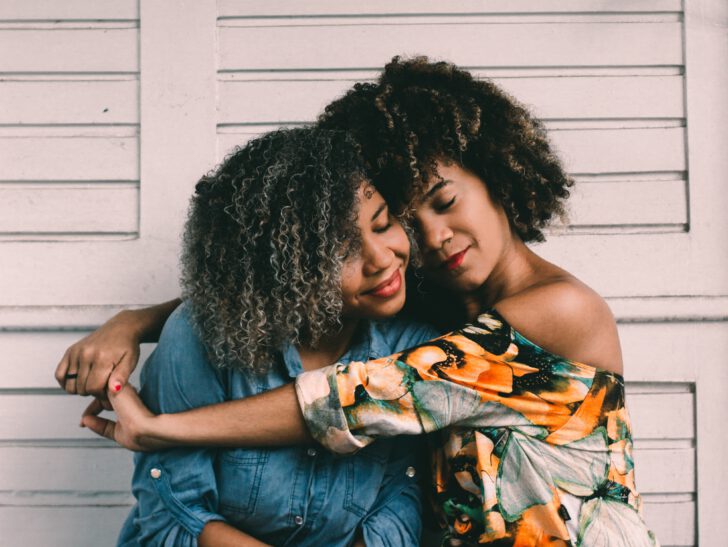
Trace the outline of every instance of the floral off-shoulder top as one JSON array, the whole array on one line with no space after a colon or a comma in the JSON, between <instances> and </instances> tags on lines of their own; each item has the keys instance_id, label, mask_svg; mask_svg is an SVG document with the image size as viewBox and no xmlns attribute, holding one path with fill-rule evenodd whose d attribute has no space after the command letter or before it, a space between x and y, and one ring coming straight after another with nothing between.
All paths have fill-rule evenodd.
<instances>
[{"instance_id":1,"label":"floral off-shoulder top","mask_svg":"<svg viewBox=\"0 0 728 547\"><path fill-rule=\"evenodd\" d=\"M367 362L352 362L305 373L297 378L298 397L309 428L316 439L332 451L351 454L379 437L433 432L433 484L437 512L447 524L443 545L483 544L529 546L653 546L659 544L642 520L640 497L635 489L630 421L624 404L624 384L622 376L551 354L520 335L494 310L489 310L474 323L419 346L391 356Z\"/></svg>"}]
</instances>

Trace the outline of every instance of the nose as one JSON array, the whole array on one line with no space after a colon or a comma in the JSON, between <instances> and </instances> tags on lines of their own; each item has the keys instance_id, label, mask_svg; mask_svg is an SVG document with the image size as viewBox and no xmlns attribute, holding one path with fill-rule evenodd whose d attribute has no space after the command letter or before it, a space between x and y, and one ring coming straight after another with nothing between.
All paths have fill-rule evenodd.
<instances>
[{"instance_id":1,"label":"nose","mask_svg":"<svg viewBox=\"0 0 728 547\"><path fill-rule=\"evenodd\" d=\"M423 251L436 251L442 248L445 242L452 239L453 235L452 231L445 222L434 215L427 215L429 216L419 218L417 224L417 229L421 246Z\"/></svg>"},{"instance_id":2,"label":"nose","mask_svg":"<svg viewBox=\"0 0 728 547\"><path fill-rule=\"evenodd\" d=\"M367 275L374 275L390 267L395 258L395 253L388 245L375 241L363 241L362 254L364 261L364 273Z\"/></svg>"}]
</instances>

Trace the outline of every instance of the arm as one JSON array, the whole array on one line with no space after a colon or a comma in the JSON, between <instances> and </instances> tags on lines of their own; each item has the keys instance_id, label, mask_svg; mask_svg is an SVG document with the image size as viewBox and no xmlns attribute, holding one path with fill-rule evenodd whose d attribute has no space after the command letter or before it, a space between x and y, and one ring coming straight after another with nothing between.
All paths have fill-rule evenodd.
<instances>
[{"instance_id":1,"label":"arm","mask_svg":"<svg viewBox=\"0 0 728 547\"><path fill-rule=\"evenodd\" d=\"M253 538L229 525L218 511L219 501L215 463L217 453L211 449L175 449L156 453L140 454L136 457L132 489L138 503L134 509L134 518L128 519L121 537L135 537L142 544L169 545L192 547L199 545L263 545ZM181 310L171 317L164 329L158 346L146 364L142 373L143 387L141 394L155 412L176 412L224 400L226 391L223 379L208 362L204 350Z\"/></svg>"},{"instance_id":2,"label":"arm","mask_svg":"<svg viewBox=\"0 0 728 547\"><path fill-rule=\"evenodd\" d=\"M212 521L207 523L198 538L198 543L199 547L264 547L267 545L227 524L219 521Z\"/></svg>"},{"instance_id":3,"label":"arm","mask_svg":"<svg viewBox=\"0 0 728 547\"><path fill-rule=\"evenodd\" d=\"M117 422L99 416L104 407L97 401L93 401L83 414L81 425L133 451L159 450L176 446L231 446L246 447L279 446L310 444L313 440L304 421L293 383L248 398L200 407L182 412L155 415L144 404L132 386L125 386L119 393L108 391L109 400L117 416Z\"/></svg>"},{"instance_id":4,"label":"arm","mask_svg":"<svg viewBox=\"0 0 728 547\"><path fill-rule=\"evenodd\" d=\"M106 385L120 388L126 384L130 375L135 368L139 357L139 343L157 342L165 321L181 301L176 299L158 305L137 310L124 310L110 319L98 329L68 348L64 354L55 371L55 377L61 387L71 394L88 395L105 398ZM67 373L79 374L77 378L66 378Z\"/></svg>"}]
</instances>

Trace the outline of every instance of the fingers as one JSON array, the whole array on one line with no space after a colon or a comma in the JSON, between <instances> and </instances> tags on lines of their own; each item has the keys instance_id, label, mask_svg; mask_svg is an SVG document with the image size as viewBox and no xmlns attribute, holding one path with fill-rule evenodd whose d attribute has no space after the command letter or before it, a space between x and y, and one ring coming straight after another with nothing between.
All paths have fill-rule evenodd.
<instances>
[{"instance_id":1,"label":"fingers","mask_svg":"<svg viewBox=\"0 0 728 547\"><path fill-rule=\"evenodd\" d=\"M86 393L95 397L105 399L108 380L114 369L114 360L109 356L102 354L96 356L86 379L84 388ZM79 376L79 383L82 377ZM79 392L80 394L80 385Z\"/></svg>"},{"instance_id":2,"label":"fingers","mask_svg":"<svg viewBox=\"0 0 728 547\"><path fill-rule=\"evenodd\" d=\"M99 399L93 399L83 412L82 414L82 418L88 416L95 416L104 410L107 410Z\"/></svg>"},{"instance_id":3,"label":"fingers","mask_svg":"<svg viewBox=\"0 0 728 547\"><path fill-rule=\"evenodd\" d=\"M76 356L73 345L67 349L57 367L54 375L61 388L71 394L76 393L77 378L78 370Z\"/></svg>"},{"instance_id":4,"label":"fingers","mask_svg":"<svg viewBox=\"0 0 728 547\"><path fill-rule=\"evenodd\" d=\"M115 441L115 433L116 423L112 420L107 419L92 415L84 415L81 422L83 426L89 429L98 435L106 438Z\"/></svg>"},{"instance_id":5,"label":"fingers","mask_svg":"<svg viewBox=\"0 0 728 547\"><path fill-rule=\"evenodd\" d=\"M119 392L128 382L130 376L138 363L139 355L139 350L126 352L122 357L122 358L115 366L109 377L108 388L111 392Z\"/></svg>"},{"instance_id":6,"label":"fingers","mask_svg":"<svg viewBox=\"0 0 728 547\"><path fill-rule=\"evenodd\" d=\"M78 364L78 356L72 347L68 359L68 367L64 376L64 388L67 393L72 394L77 393L77 382L79 365Z\"/></svg>"},{"instance_id":7,"label":"fingers","mask_svg":"<svg viewBox=\"0 0 728 547\"><path fill-rule=\"evenodd\" d=\"M65 375L68 371L69 361L70 348L66 350L55 371L55 378L61 388L65 389Z\"/></svg>"}]
</instances>

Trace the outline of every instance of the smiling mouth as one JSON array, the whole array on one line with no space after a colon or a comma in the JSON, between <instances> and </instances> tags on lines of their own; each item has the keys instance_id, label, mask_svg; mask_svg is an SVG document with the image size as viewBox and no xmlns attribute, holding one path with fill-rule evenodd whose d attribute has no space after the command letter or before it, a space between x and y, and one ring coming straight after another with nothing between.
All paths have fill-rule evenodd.
<instances>
[{"instance_id":1,"label":"smiling mouth","mask_svg":"<svg viewBox=\"0 0 728 547\"><path fill-rule=\"evenodd\" d=\"M470 247L468 245L464 250L452 255L442 263L441 267L448 271L452 271L456 269L461 266L464 260L466 254Z\"/></svg>"},{"instance_id":2,"label":"smiling mouth","mask_svg":"<svg viewBox=\"0 0 728 547\"><path fill-rule=\"evenodd\" d=\"M398 292L402 284L402 279L399 268L386 280L364 294L368 294L383 298L389 298Z\"/></svg>"}]
</instances>

